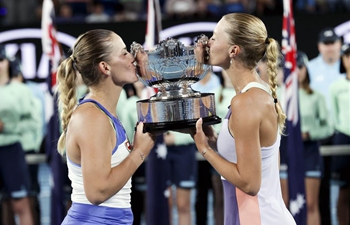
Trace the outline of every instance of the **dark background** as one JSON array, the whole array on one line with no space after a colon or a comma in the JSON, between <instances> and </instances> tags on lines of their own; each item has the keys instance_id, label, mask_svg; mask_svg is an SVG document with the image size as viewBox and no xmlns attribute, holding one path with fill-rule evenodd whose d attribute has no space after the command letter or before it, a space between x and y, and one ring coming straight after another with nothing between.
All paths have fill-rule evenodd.
<instances>
[{"instance_id":1,"label":"dark background","mask_svg":"<svg viewBox=\"0 0 350 225\"><path fill-rule=\"evenodd\" d=\"M318 33L326 27L335 27L345 22L349 21L348 33L350 36L350 14L346 13L331 14L305 14L295 15L295 26L297 46L298 50L306 52L310 60L318 55L317 45ZM56 29L60 32L66 33L76 37L88 30L97 28L113 30L123 38L128 49L133 41L144 43L146 27L146 21L140 21L138 22L123 22L115 23L93 24L82 24L78 23L64 24L58 24ZM270 37L275 38L280 44L282 37L282 15L273 15L261 17L267 28ZM37 63L39 62L42 52L41 43L40 39L13 40L12 42L20 43L21 42L35 42ZM199 22L199 20L167 20L162 22L163 29L180 24L194 22ZM0 27L0 32L13 29L24 28L40 28L41 24L32 24L34 25L23 27L18 26L14 27ZM198 35L198 33L188 33L184 36L194 37ZM218 18L212 19L208 18L206 21L218 22ZM69 47L62 45L63 49L67 54ZM206 32L201 32L210 37L212 33ZM36 78L35 81L42 82L43 80Z\"/></svg>"}]
</instances>

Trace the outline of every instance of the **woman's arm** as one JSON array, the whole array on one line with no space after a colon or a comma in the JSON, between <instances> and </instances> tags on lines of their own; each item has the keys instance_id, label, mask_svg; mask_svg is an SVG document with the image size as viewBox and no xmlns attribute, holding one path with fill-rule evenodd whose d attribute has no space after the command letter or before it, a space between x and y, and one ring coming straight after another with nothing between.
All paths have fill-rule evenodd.
<instances>
[{"instance_id":1,"label":"woman's arm","mask_svg":"<svg viewBox=\"0 0 350 225\"><path fill-rule=\"evenodd\" d=\"M318 123L316 127L309 132L310 138L312 140L318 140L331 136L332 130L331 128L329 114L327 109L325 100L323 96L324 95L322 95L318 93L314 93L317 94L316 108L317 112L317 118L316 122Z\"/></svg>"},{"instance_id":2,"label":"woman's arm","mask_svg":"<svg viewBox=\"0 0 350 225\"><path fill-rule=\"evenodd\" d=\"M142 153L146 157L153 146L154 142L149 133L142 133L142 122L137 127L136 136L134 144L134 150L116 167L111 168L111 155L117 141L115 137L115 133L107 116L94 106L91 105L89 110L84 109L85 113L81 113L76 117L72 117L69 128L69 132L73 132L72 137L75 141L76 146L80 151L80 158L83 176L84 186L85 192L88 199L92 204L99 204L105 201L115 194L123 187L143 161ZM67 143L71 143L70 136L67 136ZM140 145L142 142L142 148Z\"/></svg>"},{"instance_id":3,"label":"woman's arm","mask_svg":"<svg viewBox=\"0 0 350 225\"><path fill-rule=\"evenodd\" d=\"M261 181L261 165L260 144L259 135L260 117L256 108L256 104L249 103L247 100L236 96L231 102L232 114L229 121L229 128L232 135L234 136L235 140L237 155L237 164L228 161L217 154L210 148L208 144L202 144L206 141L205 136L201 128L201 121L197 122L195 138L198 150L201 152L205 151L204 156L211 164L224 178L247 194L256 195L260 189ZM241 101L246 101L246 104L241 104ZM233 143L226 143L229 145L233 145Z\"/></svg>"}]
</instances>

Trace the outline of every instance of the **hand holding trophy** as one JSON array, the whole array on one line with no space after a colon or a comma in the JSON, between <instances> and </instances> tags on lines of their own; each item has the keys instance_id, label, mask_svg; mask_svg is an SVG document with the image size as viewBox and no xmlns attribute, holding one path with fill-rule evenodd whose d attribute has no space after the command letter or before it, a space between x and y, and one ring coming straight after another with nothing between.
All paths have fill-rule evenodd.
<instances>
[{"instance_id":1,"label":"hand holding trophy","mask_svg":"<svg viewBox=\"0 0 350 225\"><path fill-rule=\"evenodd\" d=\"M220 123L221 119L216 114L214 93L202 93L193 90L190 86L203 78L208 71L212 69L211 65L204 64L207 60L207 55L208 48L203 48L203 54L200 52L195 54L195 50L200 51L196 46L186 46L178 40L172 38L168 38L159 43L154 50L144 50L140 43L133 42L131 46L131 52L136 59L137 75L142 83L148 86L159 89L157 93L149 99L141 100L137 102L137 108L138 120L144 122L145 130L149 132L158 132L170 130L175 130L194 127L198 118L203 118L203 124L207 125ZM206 45L208 39L204 34L198 39L198 43Z\"/></svg>"}]
</instances>

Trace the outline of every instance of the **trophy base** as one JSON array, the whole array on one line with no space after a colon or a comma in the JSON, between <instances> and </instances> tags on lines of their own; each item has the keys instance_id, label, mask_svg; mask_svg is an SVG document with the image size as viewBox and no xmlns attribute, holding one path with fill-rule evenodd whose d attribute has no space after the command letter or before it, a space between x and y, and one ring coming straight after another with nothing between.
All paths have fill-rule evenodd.
<instances>
[{"instance_id":1,"label":"trophy base","mask_svg":"<svg viewBox=\"0 0 350 225\"><path fill-rule=\"evenodd\" d=\"M195 124L198 118L203 118L203 124L209 125L212 124L220 123L221 119L215 114L215 99L213 93L202 93L198 96L178 98L163 100L156 100L146 99L137 101L137 107L138 121L143 121L145 125L145 131L151 132L158 131L160 132L170 130L178 130L186 128L195 127Z\"/></svg>"},{"instance_id":2,"label":"trophy base","mask_svg":"<svg viewBox=\"0 0 350 225\"><path fill-rule=\"evenodd\" d=\"M154 133L154 132L158 133L165 132L169 130L174 130L172 131L180 130L188 128L195 128L196 123L198 119L192 119L190 120L177 121L169 122L147 123L144 124L144 131L147 132ZM217 116L211 116L202 118L203 120L203 125L212 125L217 124L221 122L221 118Z\"/></svg>"}]
</instances>

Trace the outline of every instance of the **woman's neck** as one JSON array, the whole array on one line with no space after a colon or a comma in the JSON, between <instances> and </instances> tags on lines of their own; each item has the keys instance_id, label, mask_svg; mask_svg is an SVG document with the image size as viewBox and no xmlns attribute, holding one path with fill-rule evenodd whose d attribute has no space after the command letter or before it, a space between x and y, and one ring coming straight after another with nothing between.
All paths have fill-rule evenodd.
<instances>
[{"instance_id":1,"label":"woman's neck","mask_svg":"<svg viewBox=\"0 0 350 225\"><path fill-rule=\"evenodd\" d=\"M302 89L306 90L308 86L308 85L302 82L299 82L299 88Z\"/></svg>"},{"instance_id":2,"label":"woman's neck","mask_svg":"<svg viewBox=\"0 0 350 225\"><path fill-rule=\"evenodd\" d=\"M211 71L208 71L205 75L199 82L199 83L204 84L205 84L209 81L212 74L211 75Z\"/></svg>"},{"instance_id":3,"label":"woman's neck","mask_svg":"<svg viewBox=\"0 0 350 225\"><path fill-rule=\"evenodd\" d=\"M8 83L10 80L9 76L5 74L0 74L0 86L2 86Z\"/></svg>"},{"instance_id":4,"label":"woman's neck","mask_svg":"<svg viewBox=\"0 0 350 225\"><path fill-rule=\"evenodd\" d=\"M89 89L89 93L86 98L90 98L93 99L97 101L105 107L112 115L116 116L116 108L122 88L117 86L111 87L107 87L103 85L98 85L100 86L90 87Z\"/></svg>"},{"instance_id":5,"label":"woman's neck","mask_svg":"<svg viewBox=\"0 0 350 225\"><path fill-rule=\"evenodd\" d=\"M253 82L261 82L261 79L255 70L256 69L250 70L249 70L245 68L231 68L225 72L229 73L228 74L232 83L232 85L237 93L241 93L240 92L248 83Z\"/></svg>"}]
</instances>

